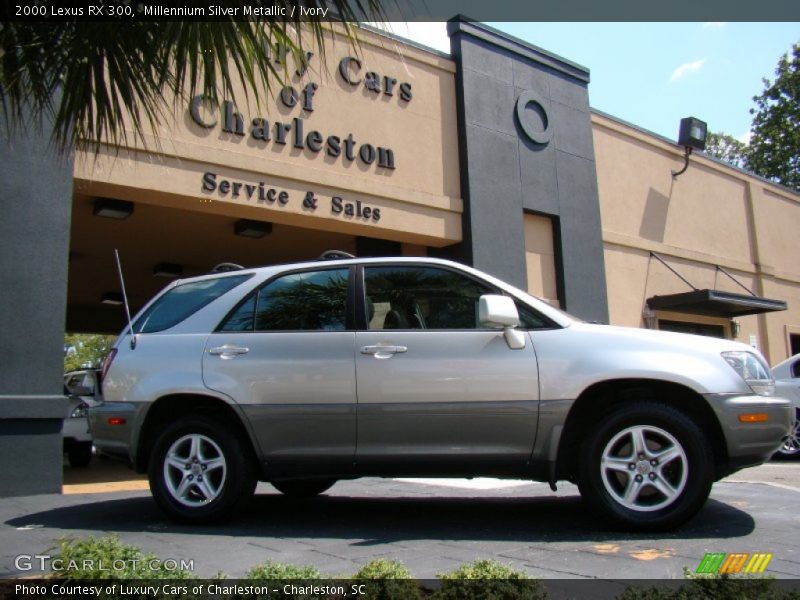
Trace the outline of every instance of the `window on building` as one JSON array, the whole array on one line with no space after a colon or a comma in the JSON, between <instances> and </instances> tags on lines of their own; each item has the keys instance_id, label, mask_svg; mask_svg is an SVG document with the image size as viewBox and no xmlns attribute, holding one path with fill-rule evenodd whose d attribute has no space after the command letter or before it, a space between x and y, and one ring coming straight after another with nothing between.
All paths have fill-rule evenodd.
<instances>
[{"instance_id":1,"label":"window on building","mask_svg":"<svg viewBox=\"0 0 800 600\"><path fill-rule=\"evenodd\" d=\"M800 353L800 334L790 334L790 345L791 355L793 356Z\"/></svg>"},{"instance_id":2,"label":"window on building","mask_svg":"<svg viewBox=\"0 0 800 600\"><path fill-rule=\"evenodd\" d=\"M710 337L725 338L725 329L722 325L688 322L665 320L659 319L659 330L706 336Z\"/></svg>"}]
</instances>

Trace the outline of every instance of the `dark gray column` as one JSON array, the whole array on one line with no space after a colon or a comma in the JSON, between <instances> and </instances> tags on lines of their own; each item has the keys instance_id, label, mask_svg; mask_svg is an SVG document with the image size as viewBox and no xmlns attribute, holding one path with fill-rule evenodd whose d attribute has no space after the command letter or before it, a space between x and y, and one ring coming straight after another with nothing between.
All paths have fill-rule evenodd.
<instances>
[{"instance_id":1,"label":"dark gray column","mask_svg":"<svg viewBox=\"0 0 800 600\"><path fill-rule=\"evenodd\" d=\"M62 449L61 428L67 405L63 394L63 339L65 318L73 167L72 160L48 149L48 126L41 129L20 125L9 133L0 119L0 252L0 413L0 496L8 496L60 492L62 479Z\"/></svg>"},{"instance_id":2,"label":"dark gray column","mask_svg":"<svg viewBox=\"0 0 800 600\"><path fill-rule=\"evenodd\" d=\"M590 75L586 69L484 25L456 19L447 24L453 57L457 63L457 96L462 194L465 201L464 243L445 251L453 258L467 262L524 289L527 285L523 217L525 211L553 218L560 301L568 311L587 319L607 322L608 315L602 237L587 87Z\"/></svg>"}]
</instances>

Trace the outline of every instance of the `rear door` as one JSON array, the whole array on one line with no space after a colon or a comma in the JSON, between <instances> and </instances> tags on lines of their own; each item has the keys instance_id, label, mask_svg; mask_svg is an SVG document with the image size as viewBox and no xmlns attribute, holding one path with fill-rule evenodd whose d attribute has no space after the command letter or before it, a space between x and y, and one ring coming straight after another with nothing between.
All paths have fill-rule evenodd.
<instances>
[{"instance_id":1,"label":"rear door","mask_svg":"<svg viewBox=\"0 0 800 600\"><path fill-rule=\"evenodd\" d=\"M203 378L206 386L228 395L238 403L248 418L267 463L276 467L287 462L296 469L305 463L314 470L350 465L354 456L356 432L356 393L354 363L355 335L347 299L353 278L347 266L306 270L283 274L266 282L241 302L208 339L203 357Z\"/></svg>"},{"instance_id":2,"label":"rear door","mask_svg":"<svg viewBox=\"0 0 800 600\"><path fill-rule=\"evenodd\" d=\"M448 464L454 471L476 469L476 463L522 465L530 458L536 431L538 406L538 373L536 356L529 338L524 349L512 351L500 330L483 327L478 322L478 297L499 291L463 273L436 265L364 265L363 276L364 329L356 333L356 366L358 390L358 431L357 462L363 465L386 462L400 464L414 471L439 470Z\"/></svg>"}]
</instances>

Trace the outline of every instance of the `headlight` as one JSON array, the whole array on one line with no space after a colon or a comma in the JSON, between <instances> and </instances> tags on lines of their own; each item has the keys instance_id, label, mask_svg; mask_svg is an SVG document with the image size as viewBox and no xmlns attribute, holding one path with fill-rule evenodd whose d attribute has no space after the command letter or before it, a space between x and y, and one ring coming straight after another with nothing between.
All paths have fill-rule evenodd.
<instances>
[{"instance_id":1,"label":"headlight","mask_svg":"<svg viewBox=\"0 0 800 600\"><path fill-rule=\"evenodd\" d=\"M745 351L722 352L723 359L731 366L756 394L764 396L770 396L775 394L775 383L767 367L759 357L753 353Z\"/></svg>"},{"instance_id":2,"label":"headlight","mask_svg":"<svg viewBox=\"0 0 800 600\"><path fill-rule=\"evenodd\" d=\"M84 402L80 402L75 408L70 415L70 418L76 418L87 417L88 413L88 405Z\"/></svg>"}]
</instances>

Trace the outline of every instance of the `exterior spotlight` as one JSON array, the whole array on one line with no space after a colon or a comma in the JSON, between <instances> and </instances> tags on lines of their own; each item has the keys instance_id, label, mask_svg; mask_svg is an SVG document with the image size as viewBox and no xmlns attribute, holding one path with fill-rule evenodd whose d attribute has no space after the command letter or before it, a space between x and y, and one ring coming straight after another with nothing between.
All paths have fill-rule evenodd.
<instances>
[{"instance_id":1,"label":"exterior spotlight","mask_svg":"<svg viewBox=\"0 0 800 600\"><path fill-rule=\"evenodd\" d=\"M128 201L105 198L99 198L94 202L93 213L96 216L121 220L127 218L133 213L134 207L133 203Z\"/></svg>"},{"instance_id":2,"label":"exterior spotlight","mask_svg":"<svg viewBox=\"0 0 800 600\"><path fill-rule=\"evenodd\" d=\"M272 223L243 219L234 222L234 233L240 236L254 238L261 238L271 233L272 231Z\"/></svg>"},{"instance_id":3,"label":"exterior spotlight","mask_svg":"<svg viewBox=\"0 0 800 600\"><path fill-rule=\"evenodd\" d=\"M181 277L183 273L183 269L182 265L178 264L162 262L154 266L153 271L153 276L168 278L176 278Z\"/></svg>"},{"instance_id":4,"label":"exterior spotlight","mask_svg":"<svg viewBox=\"0 0 800 600\"><path fill-rule=\"evenodd\" d=\"M707 123L694 117L688 117L681 120L679 132L678 144L685 148L685 163L683 167L680 171L672 171L672 178L676 178L687 170L689 162L689 157L694 149L701 150L705 150L707 135Z\"/></svg>"},{"instance_id":5,"label":"exterior spotlight","mask_svg":"<svg viewBox=\"0 0 800 600\"><path fill-rule=\"evenodd\" d=\"M115 292L107 292L102 295L101 300L102 304L118 306L123 304L123 297L121 293Z\"/></svg>"}]
</instances>

